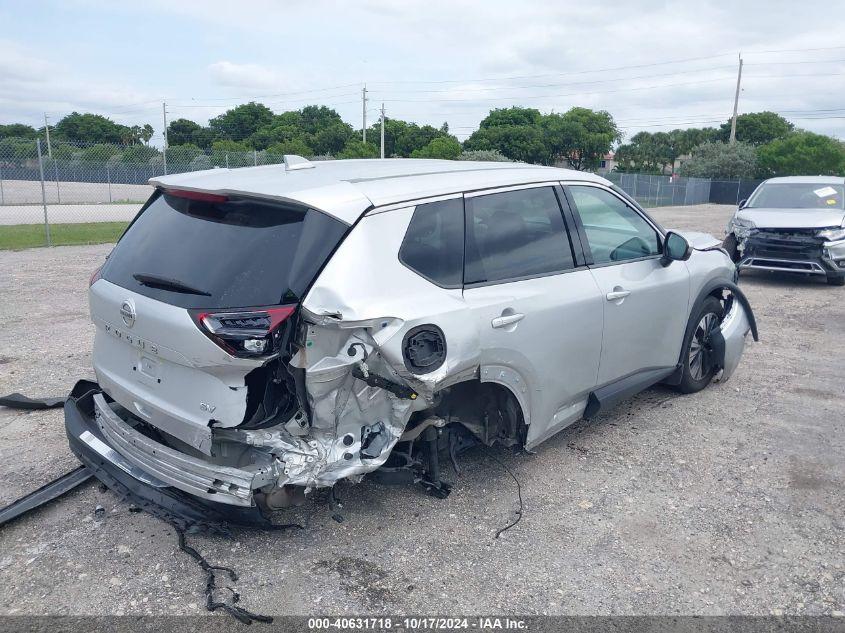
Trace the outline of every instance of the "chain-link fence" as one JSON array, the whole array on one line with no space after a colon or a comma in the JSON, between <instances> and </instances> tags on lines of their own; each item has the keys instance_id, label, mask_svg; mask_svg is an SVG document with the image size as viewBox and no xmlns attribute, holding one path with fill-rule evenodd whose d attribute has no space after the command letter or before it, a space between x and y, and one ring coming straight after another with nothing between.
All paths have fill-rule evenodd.
<instances>
[{"instance_id":1,"label":"chain-link fence","mask_svg":"<svg viewBox=\"0 0 845 633\"><path fill-rule=\"evenodd\" d=\"M209 169L254 166L282 163L285 156L267 151L243 151L222 149L204 150L192 145L174 146L165 151L148 145L86 144L43 139L0 139L0 248L21 248L30 246L114 241L153 191L147 183L150 178L167 174ZM735 204L749 194L759 181L712 181L707 179L619 173L613 172L606 176L646 207L701 204L709 202Z\"/></svg>"},{"instance_id":2,"label":"chain-link fence","mask_svg":"<svg viewBox=\"0 0 845 633\"><path fill-rule=\"evenodd\" d=\"M203 150L195 146L174 146L165 151L148 145L88 144L53 140L0 138L0 249L46 244L86 243L116 236L135 215L152 191L147 180L161 175L217 168L230 168L283 163L284 155L265 151ZM23 240L14 239L15 234L28 236ZM37 225L43 225L39 234L34 233Z\"/></svg>"},{"instance_id":3,"label":"chain-link fence","mask_svg":"<svg viewBox=\"0 0 845 633\"><path fill-rule=\"evenodd\" d=\"M703 204L707 203L736 205L742 200L748 198L753 191L762 181L749 179L721 180L682 177L665 175L638 174L611 172L605 176L646 207L677 206Z\"/></svg>"}]
</instances>

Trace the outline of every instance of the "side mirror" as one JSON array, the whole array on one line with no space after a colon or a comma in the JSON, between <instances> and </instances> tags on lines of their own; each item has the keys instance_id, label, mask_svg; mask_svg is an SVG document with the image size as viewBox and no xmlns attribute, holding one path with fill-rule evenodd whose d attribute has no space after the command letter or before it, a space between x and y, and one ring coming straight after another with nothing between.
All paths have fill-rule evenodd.
<instances>
[{"instance_id":1,"label":"side mirror","mask_svg":"<svg viewBox=\"0 0 845 633\"><path fill-rule=\"evenodd\" d=\"M686 239L681 235L672 231L668 231L665 237L663 245L663 253L660 261L663 266L667 266L673 261L685 261L690 258L692 249Z\"/></svg>"},{"instance_id":2,"label":"side mirror","mask_svg":"<svg viewBox=\"0 0 845 633\"><path fill-rule=\"evenodd\" d=\"M747 199L743 199L739 201L738 205L738 209L740 210L746 207Z\"/></svg>"}]
</instances>

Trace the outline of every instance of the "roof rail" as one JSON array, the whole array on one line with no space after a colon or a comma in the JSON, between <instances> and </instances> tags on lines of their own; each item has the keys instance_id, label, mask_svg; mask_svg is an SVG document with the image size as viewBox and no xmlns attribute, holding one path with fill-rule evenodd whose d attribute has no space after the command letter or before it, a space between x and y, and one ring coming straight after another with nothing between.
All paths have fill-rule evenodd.
<instances>
[{"instance_id":1,"label":"roof rail","mask_svg":"<svg viewBox=\"0 0 845 633\"><path fill-rule=\"evenodd\" d=\"M284 162L286 171L290 171L302 169L308 169L313 168L316 166L308 160L300 156L291 154L289 155L284 155Z\"/></svg>"}]
</instances>

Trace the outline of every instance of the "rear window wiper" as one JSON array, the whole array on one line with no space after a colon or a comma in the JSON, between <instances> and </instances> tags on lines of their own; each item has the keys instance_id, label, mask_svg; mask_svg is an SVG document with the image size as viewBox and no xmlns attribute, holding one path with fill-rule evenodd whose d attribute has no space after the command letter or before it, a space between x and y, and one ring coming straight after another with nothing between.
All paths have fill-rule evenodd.
<instances>
[{"instance_id":1,"label":"rear window wiper","mask_svg":"<svg viewBox=\"0 0 845 633\"><path fill-rule=\"evenodd\" d=\"M142 273L136 273L131 276L144 286L162 289L185 294L189 294L205 296L212 296L211 293L195 288L180 281L173 279L152 274Z\"/></svg>"}]
</instances>

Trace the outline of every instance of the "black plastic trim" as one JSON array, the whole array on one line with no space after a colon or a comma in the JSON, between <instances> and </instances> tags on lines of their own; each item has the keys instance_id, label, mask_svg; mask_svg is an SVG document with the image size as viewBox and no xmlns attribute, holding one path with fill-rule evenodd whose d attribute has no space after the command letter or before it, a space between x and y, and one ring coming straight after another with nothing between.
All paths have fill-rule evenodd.
<instances>
[{"instance_id":1,"label":"black plastic trim","mask_svg":"<svg viewBox=\"0 0 845 633\"><path fill-rule=\"evenodd\" d=\"M611 408L622 401L663 380L675 371L676 367L656 368L646 369L615 381L593 391L589 394L587 404L583 415L584 419L590 419L600 412Z\"/></svg>"}]
</instances>

